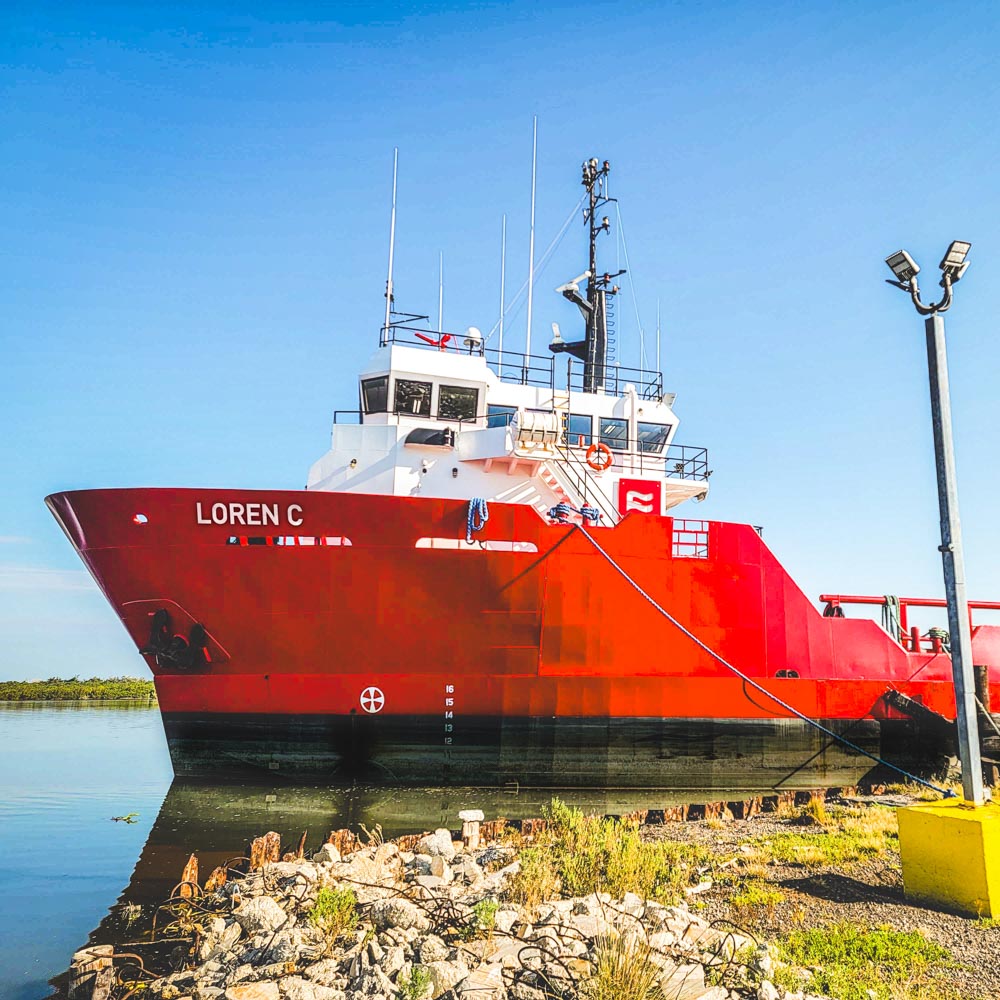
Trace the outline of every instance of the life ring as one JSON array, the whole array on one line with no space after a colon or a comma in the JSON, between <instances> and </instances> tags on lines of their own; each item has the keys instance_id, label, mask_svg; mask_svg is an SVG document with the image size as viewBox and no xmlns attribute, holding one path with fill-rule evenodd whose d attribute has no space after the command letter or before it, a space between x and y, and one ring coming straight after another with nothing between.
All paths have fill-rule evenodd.
<instances>
[{"instance_id":1,"label":"life ring","mask_svg":"<svg viewBox=\"0 0 1000 1000\"><path fill-rule=\"evenodd\" d=\"M586 453L586 462L593 469L597 471L603 471L612 465L613 461L613 456L609 447L603 443L595 443L590 446Z\"/></svg>"}]
</instances>

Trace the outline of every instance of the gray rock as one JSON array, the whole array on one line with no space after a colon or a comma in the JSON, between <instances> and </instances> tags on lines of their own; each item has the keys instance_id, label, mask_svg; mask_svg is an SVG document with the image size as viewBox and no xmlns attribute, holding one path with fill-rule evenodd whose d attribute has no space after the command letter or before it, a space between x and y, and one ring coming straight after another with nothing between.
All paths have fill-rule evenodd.
<instances>
[{"instance_id":1,"label":"gray rock","mask_svg":"<svg viewBox=\"0 0 1000 1000\"><path fill-rule=\"evenodd\" d=\"M430 871L431 875L439 877L445 882L450 882L453 878L453 873L446 860L441 856L431 856Z\"/></svg>"},{"instance_id":2,"label":"gray rock","mask_svg":"<svg viewBox=\"0 0 1000 1000\"><path fill-rule=\"evenodd\" d=\"M287 918L285 913L276 901L268 896L261 896L244 901L238 910L233 911L233 915L247 935L251 937L260 933L270 933L283 925Z\"/></svg>"},{"instance_id":3,"label":"gray rock","mask_svg":"<svg viewBox=\"0 0 1000 1000\"><path fill-rule=\"evenodd\" d=\"M412 881L428 890L432 892L443 889L446 883L444 879L433 874L427 875L414 875Z\"/></svg>"},{"instance_id":4,"label":"gray rock","mask_svg":"<svg viewBox=\"0 0 1000 1000\"><path fill-rule=\"evenodd\" d=\"M496 965L475 970L453 987L455 995L463 1000L506 1000L507 994L501 968Z\"/></svg>"},{"instance_id":5,"label":"gray rock","mask_svg":"<svg viewBox=\"0 0 1000 1000\"><path fill-rule=\"evenodd\" d=\"M455 874L460 877L473 884L481 881L484 877L484 871L476 861L470 857L466 857L460 858L456 858L453 867Z\"/></svg>"},{"instance_id":6,"label":"gray rock","mask_svg":"<svg viewBox=\"0 0 1000 1000\"><path fill-rule=\"evenodd\" d=\"M340 969L339 961L327 958L319 961L306 967L302 972L305 977L315 982L328 987L336 987L341 983L343 978Z\"/></svg>"},{"instance_id":7,"label":"gray rock","mask_svg":"<svg viewBox=\"0 0 1000 1000\"><path fill-rule=\"evenodd\" d=\"M770 978L774 972L774 962L766 946L761 946L756 952L750 964L750 968L765 978Z\"/></svg>"},{"instance_id":8,"label":"gray rock","mask_svg":"<svg viewBox=\"0 0 1000 1000\"><path fill-rule=\"evenodd\" d=\"M283 929L274 933L261 949L258 963L266 965L279 964L296 961L301 947L301 934L293 929Z\"/></svg>"},{"instance_id":9,"label":"gray rock","mask_svg":"<svg viewBox=\"0 0 1000 1000\"><path fill-rule=\"evenodd\" d=\"M445 961L450 953L450 949L441 938L433 934L429 934L420 942L418 951L420 963L428 965L432 962L438 962Z\"/></svg>"},{"instance_id":10,"label":"gray rock","mask_svg":"<svg viewBox=\"0 0 1000 1000\"><path fill-rule=\"evenodd\" d=\"M419 840L418 847L420 853L432 856L439 856L450 862L455 856L455 850L449 830L441 828Z\"/></svg>"},{"instance_id":11,"label":"gray rock","mask_svg":"<svg viewBox=\"0 0 1000 1000\"><path fill-rule=\"evenodd\" d=\"M495 915L495 928L500 932L505 934L510 932L512 928L519 918L518 912L513 909L504 908L497 911Z\"/></svg>"},{"instance_id":12,"label":"gray rock","mask_svg":"<svg viewBox=\"0 0 1000 1000\"><path fill-rule=\"evenodd\" d=\"M227 988L240 983L244 980L252 978L255 972L253 964L245 963L234 968L225 978L222 985Z\"/></svg>"},{"instance_id":13,"label":"gray rock","mask_svg":"<svg viewBox=\"0 0 1000 1000\"><path fill-rule=\"evenodd\" d=\"M342 859L341 855L337 847L332 844L324 843L312 857L313 861L319 863L339 863Z\"/></svg>"},{"instance_id":14,"label":"gray rock","mask_svg":"<svg viewBox=\"0 0 1000 1000\"><path fill-rule=\"evenodd\" d=\"M780 995L776 986L769 980L765 979L760 983L756 994L757 1000L780 1000Z\"/></svg>"},{"instance_id":15,"label":"gray rock","mask_svg":"<svg viewBox=\"0 0 1000 1000\"><path fill-rule=\"evenodd\" d=\"M631 892L626 892L622 899L619 908L634 916L641 916L645 909L645 903L643 899L636 894Z\"/></svg>"},{"instance_id":16,"label":"gray rock","mask_svg":"<svg viewBox=\"0 0 1000 1000\"><path fill-rule=\"evenodd\" d=\"M612 929L612 924L599 912L592 912L588 914L574 915L570 918L571 925L583 936L591 939L608 934Z\"/></svg>"},{"instance_id":17,"label":"gray rock","mask_svg":"<svg viewBox=\"0 0 1000 1000\"><path fill-rule=\"evenodd\" d=\"M280 1000L278 984L271 982L258 982L232 986L226 989L224 994L225 1000Z\"/></svg>"},{"instance_id":18,"label":"gray rock","mask_svg":"<svg viewBox=\"0 0 1000 1000\"><path fill-rule=\"evenodd\" d=\"M661 991L668 997L678 1000L700 1000L706 989L704 974L704 969L699 963L684 964L670 966L660 980Z\"/></svg>"},{"instance_id":19,"label":"gray rock","mask_svg":"<svg viewBox=\"0 0 1000 1000\"><path fill-rule=\"evenodd\" d=\"M546 994L542 989L536 988L524 982L516 982L508 991L508 996L513 1000L546 1000Z\"/></svg>"},{"instance_id":20,"label":"gray rock","mask_svg":"<svg viewBox=\"0 0 1000 1000\"><path fill-rule=\"evenodd\" d=\"M275 862L268 865L266 870L269 875L275 876L285 879L292 879L311 883L317 880L319 874L316 867L309 862Z\"/></svg>"},{"instance_id":21,"label":"gray rock","mask_svg":"<svg viewBox=\"0 0 1000 1000\"><path fill-rule=\"evenodd\" d=\"M399 945L394 945L386 950L381 966L382 970L388 977L392 978L402 969L405 962L405 952L403 947Z\"/></svg>"},{"instance_id":22,"label":"gray rock","mask_svg":"<svg viewBox=\"0 0 1000 1000\"><path fill-rule=\"evenodd\" d=\"M227 921L216 916L209 921L206 934L199 947L197 956L200 963L205 963L214 960L232 950L242 933L242 927L234 920Z\"/></svg>"},{"instance_id":23,"label":"gray rock","mask_svg":"<svg viewBox=\"0 0 1000 1000\"><path fill-rule=\"evenodd\" d=\"M286 976L277 982L282 995L287 1000L344 1000L345 995L342 991L336 990L296 976Z\"/></svg>"},{"instance_id":24,"label":"gray rock","mask_svg":"<svg viewBox=\"0 0 1000 1000\"><path fill-rule=\"evenodd\" d=\"M424 964L430 973L433 985L432 998L438 997L446 991L450 989L469 975L469 968L462 962L437 961Z\"/></svg>"},{"instance_id":25,"label":"gray rock","mask_svg":"<svg viewBox=\"0 0 1000 1000\"><path fill-rule=\"evenodd\" d=\"M370 918L378 930L386 930L391 927L406 930L427 930L430 926L430 921L422 910L413 903L405 899L397 898L378 900L372 906L369 914Z\"/></svg>"}]
</instances>

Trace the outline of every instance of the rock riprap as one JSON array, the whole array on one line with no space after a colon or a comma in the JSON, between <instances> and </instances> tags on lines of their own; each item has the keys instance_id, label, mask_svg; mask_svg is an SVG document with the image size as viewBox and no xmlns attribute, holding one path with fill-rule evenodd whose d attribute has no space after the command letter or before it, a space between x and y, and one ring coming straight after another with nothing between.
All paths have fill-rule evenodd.
<instances>
[{"instance_id":1,"label":"rock riprap","mask_svg":"<svg viewBox=\"0 0 1000 1000\"><path fill-rule=\"evenodd\" d=\"M443 828L425 836L363 846L344 854L330 842L306 860L265 861L259 868L198 897L192 914L198 920L192 950L175 960L189 967L147 983L142 996L171 1000L545 1000L594 996L595 976L612 961L645 962L666 1000L809 1000L800 993L785 993L769 980L755 942L730 928L711 926L682 903L672 907L628 893L619 900L605 893L547 900L530 909L515 902L509 889L520 868L516 850L500 844L455 841ZM464 824L480 821L478 812Z\"/></svg>"}]
</instances>

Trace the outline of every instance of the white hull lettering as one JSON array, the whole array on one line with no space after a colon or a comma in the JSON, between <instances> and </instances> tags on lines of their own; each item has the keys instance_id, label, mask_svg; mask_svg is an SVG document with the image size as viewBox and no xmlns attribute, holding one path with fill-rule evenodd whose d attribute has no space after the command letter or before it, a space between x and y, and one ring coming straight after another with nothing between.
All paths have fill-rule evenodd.
<instances>
[{"instance_id":1,"label":"white hull lettering","mask_svg":"<svg viewBox=\"0 0 1000 1000\"><path fill-rule=\"evenodd\" d=\"M196 524L255 526L280 525L280 509L277 503L270 504L255 502L245 504L237 502L224 503L220 502L212 504L210 513L207 517L201 502L196 502ZM297 504L290 504L286 512L286 519L289 525L297 527L303 524L302 507Z\"/></svg>"}]
</instances>

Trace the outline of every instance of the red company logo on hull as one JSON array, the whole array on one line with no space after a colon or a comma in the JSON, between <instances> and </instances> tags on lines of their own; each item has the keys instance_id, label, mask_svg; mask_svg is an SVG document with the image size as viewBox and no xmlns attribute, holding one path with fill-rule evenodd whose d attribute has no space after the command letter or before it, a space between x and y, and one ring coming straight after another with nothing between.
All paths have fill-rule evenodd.
<instances>
[{"instance_id":1,"label":"red company logo on hull","mask_svg":"<svg viewBox=\"0 0 1000 1000\"><path fill-rule=\"evenodd\" d=\"M662 511L662 483L658 481L622 478L619 483L618 509L622 515L634 511L647 514L660 515Z\"/></svg>"}]
</instances>

